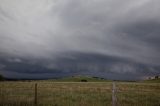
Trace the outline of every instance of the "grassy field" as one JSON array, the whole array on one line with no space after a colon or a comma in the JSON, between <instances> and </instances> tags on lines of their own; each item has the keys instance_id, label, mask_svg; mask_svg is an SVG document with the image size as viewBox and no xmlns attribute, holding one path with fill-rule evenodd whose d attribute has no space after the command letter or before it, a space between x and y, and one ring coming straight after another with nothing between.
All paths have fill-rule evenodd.
<instances>
[{"instance_id":1,"label":"grassy field","mask_svg":"<svg viewBox=\"0 0 160 106\"><path fill-rule=\"evenodd\" d=\"M117 97L119 106L160 106L160 83L137 83L131 82L133 83L117 83Z\"/></svg>"},{"instance_id":2,"label":"grassy field","mask_svg":"<svg viewBox=\"0 0 160 106\"><path fill-rule=\"evenodd\" d=\"M60 83L52 82L38 82L38 106L111 106L111 93L112 83L95 83L87 82L83 83L79 82L73 83L72 82L68 83L58 82ZM1 91L0 102L0 106L33 106L34 104L34 82L2 82L4 83L0 83Z\"/></svg>"},{"instance_id":3,"label":"grassy field","mask_svg":"<svg viewBox=\"0 0 160 106\"><path fill-rule=\"evenodd\" d=\"M34 102L35 84L36 82L38 85L38 91L37 99L38 105L36 106L112 106L112 82L60 82L56 82L49 80L51 81L38 81L26 82L16 81L10 82L4 81L6 82L0 82L0 106L34 106ZM160 106L160 83L147 83L137 82L139 83L133 82L116 82L116 94L118 106Z\"/></svg>"}]
</instances>

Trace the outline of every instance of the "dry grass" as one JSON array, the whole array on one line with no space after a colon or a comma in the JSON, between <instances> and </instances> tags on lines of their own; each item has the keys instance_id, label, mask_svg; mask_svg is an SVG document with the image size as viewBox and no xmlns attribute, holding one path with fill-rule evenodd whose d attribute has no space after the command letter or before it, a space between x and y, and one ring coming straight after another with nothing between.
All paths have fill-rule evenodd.
<instances>
[{"instance_id":1,"label":"dry grass","mask_svg":"<svg viewBox=\"0 0 160 106\"><path fill-rule=\"evenodd\" d=\"M38 83L38 106L111 106L112 87L112 83L110 82L56 82L40 81L38 82L0 82L0 106L34 106L34 91L35 83ZM116 95L118 100L118 106L160 106L160 83L132 83L134 82L127 83L117 82L116 85L117 91Z\"/></svg>"},{"instance_id":2,"label":"dry grass","mask_svg":"<svg viewBox=\"0 0 160 106\"><path fill-rule=\"evenodd\" d=\"M118 91L117 95L118 101L119 106L160 106L160 84L158 83L118 83L117 85Z\"/></svg>"},{"instance_id":3,"label":"dry grass","mask_svg":"<svg viewBox=\"0 0 160 106\"><path fill-rule=\"evenodd\" d=\"M110 106L111 104L111 83L90 83L61 83L43 82L39 82L38 85L38 106ZM5 83L0 83L1 91L0 102L0 106L33 106L34 104L34 82L24 82L26 83L18 82L3 82Z\"/></svg>"}]
</instances>

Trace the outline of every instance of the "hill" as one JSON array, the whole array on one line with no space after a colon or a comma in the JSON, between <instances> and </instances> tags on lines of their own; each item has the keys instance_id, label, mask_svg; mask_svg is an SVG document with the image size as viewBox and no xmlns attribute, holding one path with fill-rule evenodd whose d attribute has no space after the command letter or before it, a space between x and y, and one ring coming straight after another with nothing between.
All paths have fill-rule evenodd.
<instances>
[{"instance_id":1,"label":"hill","mask_svg":"<svg viewBox=\"0 0 160 106\"><path fill-rule=\"evenodd\" d=\"M73 76L71 77L67 77L56 79L51 79L48 81L62 82L105 82L110 81L103 78L96 77L84 76Z\"/></svg>"},{"instance_id":2,"label":"hill","mask_svg":"<svg viewBox=\"0 0 160 106\"><path fill-rule=\"evenodd\" d=\"M160 83L160 78L156 79L145 80L142 82L154 83Z\"/></svg>"}]
</instances>

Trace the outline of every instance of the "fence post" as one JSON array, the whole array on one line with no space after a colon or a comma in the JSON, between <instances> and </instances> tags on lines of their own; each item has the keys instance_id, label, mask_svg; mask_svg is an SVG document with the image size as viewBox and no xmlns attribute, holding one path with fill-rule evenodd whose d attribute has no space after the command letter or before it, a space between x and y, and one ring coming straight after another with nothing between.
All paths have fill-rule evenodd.
<instances>
[{"instance_id":1,"label":"fence post","mask_svg":"<svg viewBox=\"0 0 160 106\"><path fill-rule=\"evenodd\" d=\"M112 106L117 106L117 102L116 93L116 86L114 81L112 85L113 86L112 89Z\"/></svg>"},{"instance_id":2,"label":"fence post","mask_svg":"<svg viewBox=\"0 0 160 106\"><path fill-rule=\"evenodd\" d=\"M37 83L35 83L35 96L34 100L35 98L34 102L35 106L37 106Z\"/></svg>"}]
</instances>

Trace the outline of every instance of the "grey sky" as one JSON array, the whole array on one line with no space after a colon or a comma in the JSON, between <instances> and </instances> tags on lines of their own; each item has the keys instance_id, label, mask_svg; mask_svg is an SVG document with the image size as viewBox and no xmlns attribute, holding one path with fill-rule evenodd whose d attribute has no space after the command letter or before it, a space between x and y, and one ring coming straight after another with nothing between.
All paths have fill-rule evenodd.
<instances>
[{"instance_id":1,"label":"grey sky","mask_svg":"<svg viewBox=\"0 0 160 106\"><path fill-rule=\"evenodd\" d=\"M48 73L46 76L53 74L69 75L74 74L92 74L107 77L113 76L119 78L128 74L134 74L136 79L152 75L159 74L160 64L160 34L160 16L159 12L160 8L160 0L0 0L0 65L1 73L9 76L10 75L5 73L16 73L14 77L18 74L35 76L41 73ZM34 69L24 69L19 67L23 62L24 66L35 67L40 67L41 71Z\"/></svg>"}]
</instances>

